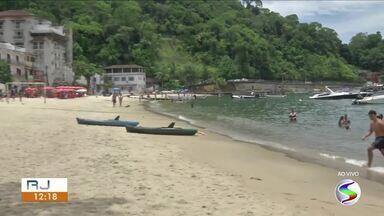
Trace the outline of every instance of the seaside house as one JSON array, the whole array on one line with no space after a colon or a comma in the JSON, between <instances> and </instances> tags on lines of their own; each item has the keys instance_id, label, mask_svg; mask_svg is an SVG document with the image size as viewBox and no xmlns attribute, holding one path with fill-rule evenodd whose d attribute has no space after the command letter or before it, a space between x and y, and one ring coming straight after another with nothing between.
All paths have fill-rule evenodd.
<instances>
[{"instance_id":1,"label":"seaside house","mask_svg":"<svg viewBox=\"0 0 384 216\"><path fill-rule=\"evenodd\" d=\"M114 65L108 66L104 68L105 72L104 75L104 83L108 82L112 83L113 87L118 87L124 92L130 92L141 93L145 91L146 85L146 75L143 67L139 65L131 64L133 65Z\"/></svg>"},{"instance_id":2,"label":"seaside house","mask_svg":"<svg viewBox=\"0 0 384 216\"><path fill-rule=\"evenodd\" d=\"M12 44L13 46L24 49L26 53L32 53L33 57L32 69L38 74L44 74L43 79L50 85L59 82L63 82L72 83L74 78L74 74L72 70L72 33L70 29L65 29L64 26L53 26L51 22L34 16L34 15L22 10L9 10L0 12L0 42ZM20 78L17 72L14 79ZM36 76L37 79L41 79L41 76ZM42 80L32 80L35 81L42 81Z\"/></svg>"}]
</instances>

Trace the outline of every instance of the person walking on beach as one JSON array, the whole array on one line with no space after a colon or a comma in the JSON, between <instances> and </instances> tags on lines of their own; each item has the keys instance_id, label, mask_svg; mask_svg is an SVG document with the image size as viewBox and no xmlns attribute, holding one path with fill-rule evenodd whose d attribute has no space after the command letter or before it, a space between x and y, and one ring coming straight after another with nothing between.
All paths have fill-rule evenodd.
<instances>
[{"instance_id":1,"label":"person walking on beach","mask_svg":"<svg viewBox=\"0 0 384 216\"><path fill-rule=\"evenodd\" d=\"M370 128L368 132L362 137L362 140L364 140L368 137L373 133L375 133L375 141L368 147L367 151L368 155L368 159L367 166L371 168L373 156L373 150L377 149L380 150L384 157L384 123L382 119L377 118L377 114L375 110L370 110L368 114L371 121Z\"/></svg>"},{"instance_id":2,"label":"person walking on beach","mask_svg":"<svg viewBox=\"0 0 384 216\"><path fill-rule=\"evenodd\" d=\"M295 109L292 109L289 115L289 118L291 122L296 122L297 118L297 113L293 110Z\"/></svg>"},{"instance_id":3,"label":"person walking on beach","mask_svg":"<svg viewBox=\"0 0 384 216\"><path fill-rule=\"evenodd\" d=\"M123 95L120 93L118 97L119 101L119 105L121 108L123 100Z\"/></svg>"},{"instance_id":4,"label":"person walking on beach","mask_svg":"<svg viewBox=\"0 0 384 216\"><path fill-rule=\"evenodd\" d=\"M116 103L116 97L117 97L116 93L113 93L112 98L113 107L115 107Z\"/></svg>"}]
</instances>

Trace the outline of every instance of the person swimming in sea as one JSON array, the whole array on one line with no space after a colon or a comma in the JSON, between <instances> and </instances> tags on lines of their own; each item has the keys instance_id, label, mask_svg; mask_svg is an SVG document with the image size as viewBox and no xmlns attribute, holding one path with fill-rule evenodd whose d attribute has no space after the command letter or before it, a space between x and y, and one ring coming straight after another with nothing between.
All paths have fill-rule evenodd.
<instances>
[{"instance_id":1,"label":"person swimming in sea","mask_svg":"<svg viewBox=\"0 0 384 216\"><path fill-rule=\"evenodd\" d=\"M297 113L293 110L295 109L292 109L289 115L289 118L291 122L296 122L297 120Z\"/></svg>"},{"instance_id":2,"label":"person swimming in sea","mask_svg":"<svg viewBox=\"0 0 384 216\"><path fill-rule=\"evenodd\" d=\"M362 140L364 140L375 132L375 141L367 148L368 158L367 167L371 167L373 158L373 150L378 149L382 154L384 157L384 121L378 118L376 111L372 110L370 110L368 114L371 121L369 130L362 138Z\"/></svg>"},{"instance_id":3,"label":"person swimming in sea","mask_svg":"<svg viewBox=\"0 0 384 216\"><path fill-rule=\"evenodd\" d=\"M351 123L350 120L349 120L347 115L345 113L345 115L340 117L338 124L340 128L345 128L347 130L351 129L350 128Z\"/></svg>"}]
</instances>

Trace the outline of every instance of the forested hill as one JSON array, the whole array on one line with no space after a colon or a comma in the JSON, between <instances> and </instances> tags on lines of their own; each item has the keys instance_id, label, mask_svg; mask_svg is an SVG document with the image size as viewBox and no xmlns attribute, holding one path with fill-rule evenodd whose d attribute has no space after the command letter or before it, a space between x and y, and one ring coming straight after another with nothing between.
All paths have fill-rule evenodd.
<instances>
[{"instance_id":1,"label":"forested hill","mask_svg":"<svg viewBox=\"0 0 384 216\"><path fill-rule=\"evenodd\" d=\"M210 0L159 0L123 1L112 0L86 1L73 0L59 1L33 0L19 0L17 1L1 1L0 10L19 9L26 9L39 16L49 19L55 23L71 26L74 32L74 53L76 74L90 75L100 67L112 64L134 63L145 66L149 74L158 77L167 87L173 87L207 81L221 82L228 79L245 78L277 80L300 80L317 81L330 80L353 81L358 79L357 67L381 71L384 67L384 43L380 34L368 35L361 34L356 36L350 45L343 45L334 30L323 26L319 23L300 23L296 14L285 17L260 7L261 2L249 0L241 2L237 0L214 1Z\"/></svg>"}]
</instances>

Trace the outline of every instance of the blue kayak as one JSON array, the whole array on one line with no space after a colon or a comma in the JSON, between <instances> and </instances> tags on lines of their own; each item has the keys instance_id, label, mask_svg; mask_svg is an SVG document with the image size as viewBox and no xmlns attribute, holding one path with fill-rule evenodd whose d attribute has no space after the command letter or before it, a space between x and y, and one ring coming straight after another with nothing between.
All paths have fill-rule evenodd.
<instances>
[{"instance_id":1,"label":"blue kayak","mask_svg":"<svg viewBox=\"0 0 384 216\"><path fill-rule=\"evenodd\" d=\"M119 118L107 120L92 120L88 119L76 118L78 124L90 125L107 126L123 127L130 126L136 126L140 123L139 122L133 121L124 121L117 119Z\"/></svg>"}]
</instances>

